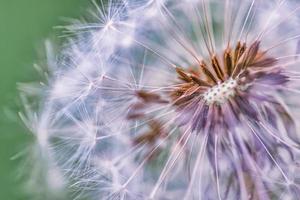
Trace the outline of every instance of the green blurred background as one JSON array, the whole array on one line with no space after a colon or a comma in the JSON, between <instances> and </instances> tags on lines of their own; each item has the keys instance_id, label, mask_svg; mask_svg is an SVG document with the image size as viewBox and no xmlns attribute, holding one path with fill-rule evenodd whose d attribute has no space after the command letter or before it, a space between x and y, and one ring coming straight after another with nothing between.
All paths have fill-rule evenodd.
<instances>
[{"instance_id":1,"label":"green blurred background","mask_svg":"<svg viewBox=\"0 0 300 200\"><path fill-rule=\"evenodd\" d=\"M30 137L16 113L20 110L21 107L16 86L16 82L27 82L39 80L37 74L33 68L33 63L38 61L39 57L39 53L42 49L44 40L50 37L58 37L60 33L52 27L65 24L61 17L78 18L82 15L90 1L88 0L0 0L0 95L0 184L0 200L22 200L31 198L25 196L22 190L22 183L18 178L18 168L21 164L21 159L11 159L17 154L23 150L29 142Z\"/></svg>"}]
</instances>

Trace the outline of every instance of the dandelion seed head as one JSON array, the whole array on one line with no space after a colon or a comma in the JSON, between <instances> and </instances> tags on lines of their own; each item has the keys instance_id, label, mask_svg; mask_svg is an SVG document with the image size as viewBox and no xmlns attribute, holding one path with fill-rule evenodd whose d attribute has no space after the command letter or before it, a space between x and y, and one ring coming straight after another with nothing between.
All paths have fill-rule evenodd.
<instances>
[{"instance_id":1,"label":"dandelion seed head","mask_svg":"<svg viewBox=\"0 0 300 200\"><path fill-rule=\"evenodd\" d=\"M57 67L51 72L43 94L43 100L38 110L40 114L34 117L28 108L27 117L22 117L38 139L50 169L55 169L48 183L68 187L77 199L118 199L122 200L141 199L289 199L295 199L299 194L299 165L297 161L300 155L299 124L297 118L299 114L299 58L299 17L300 4L295 1L228 0L224 1L208 0L171 1L165 0L130 0L122 1L95 2L92 22L83 21L67 27L67 33L75 34L66 44L56 60L51 53L48 61Z\"/></svg>"}]
</instances>

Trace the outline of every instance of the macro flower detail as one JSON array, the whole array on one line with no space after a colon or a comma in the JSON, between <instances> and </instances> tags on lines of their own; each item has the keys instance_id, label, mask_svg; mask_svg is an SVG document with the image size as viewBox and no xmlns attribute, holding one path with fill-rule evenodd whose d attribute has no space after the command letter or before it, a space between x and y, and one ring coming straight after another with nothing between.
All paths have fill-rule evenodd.
<instances>
[{"instance_id":1,"label":"macro flower detail","mask_svg":"<svg viewBox=\"0 0 300 200\"><path fill-rule=\"evenodd\" d=\"M54 61L52 52L48 51L50 63L54 64L43 93L42 104L34 114L28 111L26 122L36 137L36 143L51 167L56 170L56 179L51 178L51 184L55 184L55 180L60 180L60 188L68 188L72 198L81 199L159 200L226 199L258 200L277 199L300 199L299 176L300 141L299 134L299 89L300 74L299 70L300 4L292 0L223 0L112 0L105 3L101 0L96 3L91 22L77 22L68 26L66 32L74 34Z\"/></svg>"}]
</instances>

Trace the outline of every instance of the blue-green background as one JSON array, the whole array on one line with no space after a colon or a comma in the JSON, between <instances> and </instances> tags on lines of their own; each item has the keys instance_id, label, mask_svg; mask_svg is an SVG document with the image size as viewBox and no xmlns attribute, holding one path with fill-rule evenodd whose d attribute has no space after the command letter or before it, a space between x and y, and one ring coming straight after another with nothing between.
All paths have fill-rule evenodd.
<instances>
[{"instance_id":1,"label":"blue-green background","mask_svg":"<svg viewBox=\"0 0 300 200\"><path fill-rule=\"evenodd\" d=\"M22 124L16 113L22 108L19 99L16 87L16 82L28 82L38 80L37 74L33 68L33 63L39 60L38 55L42 48L45 39L59 36L59 32L52 27L59 25L64 25L63 17L78 18L82 15L90 1L88 0L0 0L0 200L17 200L31 199L23 194L22 183L18 177L17 171L22 163L21 159L12 160L11 158L23 150L30 139L30 135Z\"/></svg>"}]
</instances>

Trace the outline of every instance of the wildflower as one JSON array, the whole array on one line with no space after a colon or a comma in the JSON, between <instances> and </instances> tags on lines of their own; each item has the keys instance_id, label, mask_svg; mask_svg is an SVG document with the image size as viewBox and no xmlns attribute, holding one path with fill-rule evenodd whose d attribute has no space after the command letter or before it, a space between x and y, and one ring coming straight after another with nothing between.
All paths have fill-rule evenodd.
<instances>
[{"instance_id":1,"label":"wildflower","mask_svg":"<svg viewBox=\"0 0 300 200\"><path fill-rule=\"evenodd\" d=\"M100 0L100 8L97 4L98 23L80 25L73 29L78 35L64 52L57 65L67 66L67 69L61 67L54 78L49 81L49 90L40 117L47 142L54 163L60 170L78 198L107 199L299 199L299 156L300 144L297 118L299 113L298 108L299 56L300 20L298 15L300 4L291 0L270 1L254 0L183 0L155 0L147 1L128 1L110 1L106 7Z\"/></svg>"}]
</instances>

